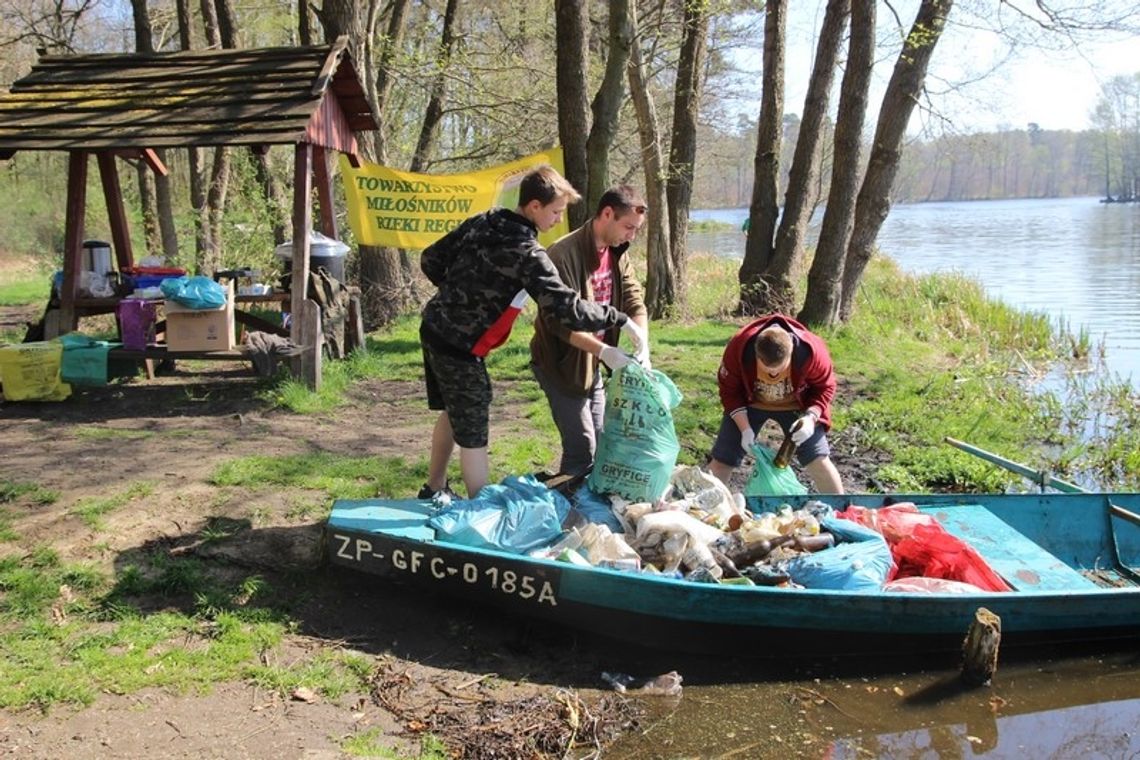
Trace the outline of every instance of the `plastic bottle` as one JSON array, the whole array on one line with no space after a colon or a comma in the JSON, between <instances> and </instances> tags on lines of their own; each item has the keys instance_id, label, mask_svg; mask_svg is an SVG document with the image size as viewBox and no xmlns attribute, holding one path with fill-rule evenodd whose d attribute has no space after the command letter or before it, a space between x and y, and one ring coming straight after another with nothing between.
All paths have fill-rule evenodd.
<instances>
[{"instance_id":1,"label":"plastic bottle","mask_svg":"<svg viewBox=\"0 0 1140 760\"><path fill-rule=\"evenodd\" d=\"M741 537L746 543L750 543L766 539L773 539L781 534L774 514L766 512L751 520L744 521L739 530Z\"/></svg>"},{"instance_id":2,"label":"plastic bottle","mask_svg":"<svg viewBox=\"0 0 1140 760\"><path fill-rule=\"evenodd\" d=\"M723 575L723 570L717 563L708 546L698 541L690 541L688 547L682 557L682 563L693 572L700 570L706 572L718 581Z\"/></svg>"},{"instance_id":3,"label":"plastic bottle","mask_svg":"<svg viewBox=\"0 0 1140 760\"><path fill-rule=\"evenodd\" d=\"M665 559L664 567L662 569L665 574L676 572L688 547L689 539L688 534L680 531L669 534L662 544L662 553Z\"/></svg>"}]
</instances>

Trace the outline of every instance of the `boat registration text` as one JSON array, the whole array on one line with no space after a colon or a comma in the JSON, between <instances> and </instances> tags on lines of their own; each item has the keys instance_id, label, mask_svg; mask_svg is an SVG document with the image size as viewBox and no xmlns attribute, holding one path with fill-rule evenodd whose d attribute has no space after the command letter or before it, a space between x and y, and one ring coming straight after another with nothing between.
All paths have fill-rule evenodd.
<instances>
[{"instance_id":1,"label":"boat registration text","mask_svg":"<svg viewBox=\"0 0 1140 760\"><path fill-rule=\"evenodd\" d=\"M336 543L336 557L357 563L372 560L387 561L388 566L394 571L441 581L457 580L473 586L482 586L496 592L541 604L558 605L552 584L547 580L492 565L481 566L469 561L450 563L446 558L411 549L393 548L386 554L376 551L371 540L339 534L333 534L332 538Z\"/></svg>"}]
</instances>

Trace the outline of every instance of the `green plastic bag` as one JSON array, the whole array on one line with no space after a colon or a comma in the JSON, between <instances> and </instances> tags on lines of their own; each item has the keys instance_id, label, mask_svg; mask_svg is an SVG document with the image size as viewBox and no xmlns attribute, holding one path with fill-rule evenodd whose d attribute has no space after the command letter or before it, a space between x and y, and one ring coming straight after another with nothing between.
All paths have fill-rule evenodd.
<instances>
[{"instance_id":1,"label":"green plastic bag","mask_svg":"<svg viewBox=\"0 0 1140 760\"><path fill-rule=\"evenodd\" d=\"M744 496L781 495L805 494L808 490L798 480L791 467L777 468L774 463L776 452L761 445L754 445L752 451L755 457L755 465L751 476L744 489Z\"/></svg>"},{"instance_id":2,"label":"green plastic bag","mask_svg":"<svg viewBox=\"0 0 1140 760\"><path fill-rule=\"evenodd\" d=\"M63 347L60 369L61 380L71 385L94 386L107 386L108 380L119 377L132 377L139 371L137 362L129 360L109 360L108 356L110 349L121 344L94 339L77 332L72 332L59 337Z\"/></svg>"},{"instance_id":3,"label":"green plastic bag","mask_svg":"<svg viewBox=\"0 0 1140 760\"><path fill-rule=\"evenodd\" d=\"M648 371L639 365L632 363L613 373L606 386L606 402L603 431L599 436L594 466L588 481L589 488L597 494L616 494L635 502L659 500L667 490L680 448L671 412L682 400L682 394L665 374L657 370Z\"/></svg>"}]
</instances>

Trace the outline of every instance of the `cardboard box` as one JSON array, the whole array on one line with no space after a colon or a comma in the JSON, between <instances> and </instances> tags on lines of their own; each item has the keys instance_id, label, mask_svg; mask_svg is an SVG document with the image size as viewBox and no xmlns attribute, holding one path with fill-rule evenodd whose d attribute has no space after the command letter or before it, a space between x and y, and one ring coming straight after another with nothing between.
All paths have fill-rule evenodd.
<instances>
[{"instance_id":1,"label":"cardboard box","mask_svg":"<svg viewBox=\"0 0 1140 760\"><path fill-rule=\"evenodd\" d=\"M169 351L229 351L235 348L234 292L232 283L229 284L227 301L224 307L211 310L190 309L170 300L164 301L164 309L166 317L166 343Z\"/></svg>"}]
</instances>

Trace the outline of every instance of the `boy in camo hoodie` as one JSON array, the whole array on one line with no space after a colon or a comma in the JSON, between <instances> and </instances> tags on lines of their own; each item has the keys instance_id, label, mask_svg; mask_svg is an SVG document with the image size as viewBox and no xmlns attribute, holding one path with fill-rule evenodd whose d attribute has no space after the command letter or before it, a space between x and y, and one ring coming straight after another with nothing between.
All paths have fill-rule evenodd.
<instances>
[{"instance_id":1,"label":"boy in camo hoodie","mask_svg":"<svg viewBox=\"0 0 1140 760\"><path fill-rule=\"evenodd\" d=\"M447 466L456 443L460 450L460 466L468 494L472 499L486 483L489 469L487 449L491 385L483 357L508 339L514 320L531 296L544 314L551 315L570 330L597 332L617 326L629 335L639 358L648 358L648 340L643 328L613 307L581 300L578 293L564 285L536 235L558 224L567 206L581 199L576 190L550 166L542 166L525 175L519 187L518 207L514 211L498 208L473 216L421 253L421 270L439 290L424 306L420 330L429 409L441 411L433 429L428 481L418 496L427 499L442 493L452 496L446 481Z\"/></svg>"}]
</instances>

